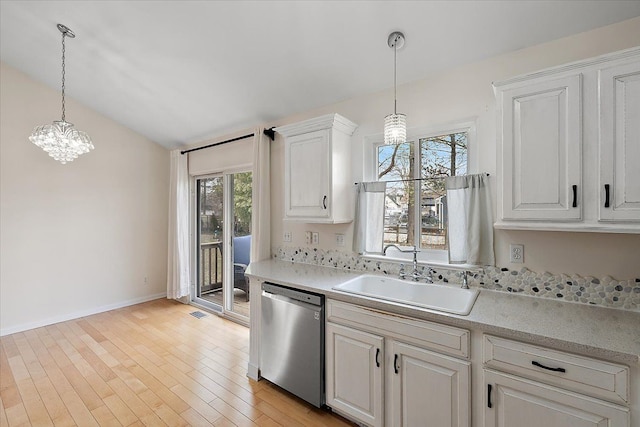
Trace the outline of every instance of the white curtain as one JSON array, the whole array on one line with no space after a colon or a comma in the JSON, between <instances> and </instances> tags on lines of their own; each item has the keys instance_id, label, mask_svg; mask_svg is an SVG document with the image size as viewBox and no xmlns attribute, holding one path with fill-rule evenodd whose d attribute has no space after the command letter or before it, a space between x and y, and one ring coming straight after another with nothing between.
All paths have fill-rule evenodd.
<instances>
[{"instance_id":1,"label":"white curtain","mask_svg":"<svg viewBox=\"0 0 640 427\"><path fill-rule=\"evenodd\" d=\"M449 255L449 263L455 263L477 265L495 265L493 242L493 223L491 197L489 185L489 177L485 174L472 175L448 177L445 181L445 185L447 192Z\"/></svg>"},{"instance_id":2,"label":"white curtain","mask_svg":"<svg viewBox=\"0 0 640 427\"><path fill-rule=\"evenodd\" d=\"M264 135L262 127L254 131L253 158L252 189L252 240L250 260L253 262L270 258L271 254L270 233L270 141L268 137Z\"/></svg>"},{"instance_id":3,"label":"white curtain","mask_svg":"<svg viewBox=\"0 0 640 427\"><path fill-rule=\"evenodd\" d=\"M357 188L353 251L362 254L366 252L371 253L381 253L383 249L384 219L386 182L370 182L366 183L358 183Z\"/></svg>"},{"instance_id":4,"label":"white curtain","mask_svg":"<svg viewBox=\"0 0 640 427\"><path fill-rule=\"evenodd\" d=\"M180 150L171 151L170 168L169 228L168 233L168 258L167 281L167 299L177 299L189 295L190 273L189 248L189 186L188 163L187 155L180 154Z\"/></svg>"}]
</instances>

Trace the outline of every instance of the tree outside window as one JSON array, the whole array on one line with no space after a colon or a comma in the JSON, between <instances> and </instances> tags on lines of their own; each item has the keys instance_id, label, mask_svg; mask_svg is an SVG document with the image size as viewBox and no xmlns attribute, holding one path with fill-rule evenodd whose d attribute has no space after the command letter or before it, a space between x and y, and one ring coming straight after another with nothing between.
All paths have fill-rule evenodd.
<instances>
[{"instance_id":1,"label":"tree outside window","mask_svg":"<svg viewBox=\"0 0 640 427\"><path fill-rule=\"evenodd\" d=\"M456 131L423 138L397 145L380 145L377 149L377 175L379 180L387 181L387 190L385 200L385 219L384 244L396 244L412 246L419 241L419 249L447 250L447 216L446 193L444 186L444 177L467 174L467 153L468 131ZM418 159L414 153L419 153ZM422 181L415 180L422 177Z\"/></svg>"}]
</instances>

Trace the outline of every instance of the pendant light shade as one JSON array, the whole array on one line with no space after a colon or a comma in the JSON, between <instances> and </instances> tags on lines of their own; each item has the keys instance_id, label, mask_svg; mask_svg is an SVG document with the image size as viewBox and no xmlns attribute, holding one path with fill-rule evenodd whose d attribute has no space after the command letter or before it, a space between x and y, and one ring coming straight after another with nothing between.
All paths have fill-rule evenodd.
<instances>
[{"instance_id":1,"label":"pendant light shade","mask_svg":"<svg viewBox=\"0 0 640 427\"><path fill-rule=\"evenodd\" d=\"M65 37L75 38L75 34L67 27L61 24L57 24L57 27L62 34L62 121L55 121L51 124L36 127L29 139L33 143L41 148L56 160L64 164L72 161L80 155L88 152L94 148L91 139L85 132L75 129L72 123L66 122L65 117Z\"/></svg>"},{"instance_id":2,"label":"pendant light shade","mask_svg":"<svg viewBox=\"0 0 640 427\"><path fill-rule=\"evenodd\" d=\"M392 32L388 38L388 46L394 49L394 113L386 116L384 123L384 144L397 144L406 142L406 115L401 113L397 113L397 50L401 48L404 44L405 39L403 33L399 32Z\"/></svg>"}]
</instances>

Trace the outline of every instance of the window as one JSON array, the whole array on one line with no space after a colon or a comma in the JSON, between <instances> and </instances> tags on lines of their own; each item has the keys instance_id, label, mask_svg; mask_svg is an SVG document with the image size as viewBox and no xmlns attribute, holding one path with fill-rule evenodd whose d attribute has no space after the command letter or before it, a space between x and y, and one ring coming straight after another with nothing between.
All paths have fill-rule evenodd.
<instances>
[{"instance_id":1,"label":"window","mask_svg":"<svg viewBox=\"0 0 640 427\"><path fill-rule=\"evenodd\" d=\"M424 252L434 251L444 251L448 249L447 232L447 207L444 177L467 174L468 144L472 129L470 126L437 132L425 133L406 143L395 145L375 144L376 156L376 176L378 180L387 181L387 188L385 200L384 244L415 245Z\"/></svg>"}]
</instances>

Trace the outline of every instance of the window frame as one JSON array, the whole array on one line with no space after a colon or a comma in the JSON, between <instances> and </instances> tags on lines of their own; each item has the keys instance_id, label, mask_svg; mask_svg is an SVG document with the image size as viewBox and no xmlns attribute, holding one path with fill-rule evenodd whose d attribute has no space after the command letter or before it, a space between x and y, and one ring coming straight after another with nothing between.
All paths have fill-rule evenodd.
<instances>
[{"instance_id":1,"label":"window frame","mask_svg":"<svg viewBox=\"0 0 640 427\"><path fill-rule=\"evenodd\" d=\"M421 153L420 141L432 137L454 133L467 132L467 175L477 169L476 138L476 118L472 118L438 125L413 128L407 130L407 141L413 143L415 152ZM377 173L378 161L378 148L384 145L384 138L382 134L365 137L365 159L365 179L371 181L378 181ZM449 265L448 251L443 249L419 249L417 256L419 263L433 265ZM369 259L393 261L411 261L413 256L411 253L401 253L394 248L390 248L386 255L375 253L366 253L361 256ZM414 170L419 177L421 169L421 155L414 156ZM421 232L420 221L416 221L413 232L415 241L419 242ZM420 203L414 203L414 218L420 218ZM420 181L415 181L414 188L414 194L421 194ZM413 248L408 246L405 248Z\"/></svg>"}]
</instances>

